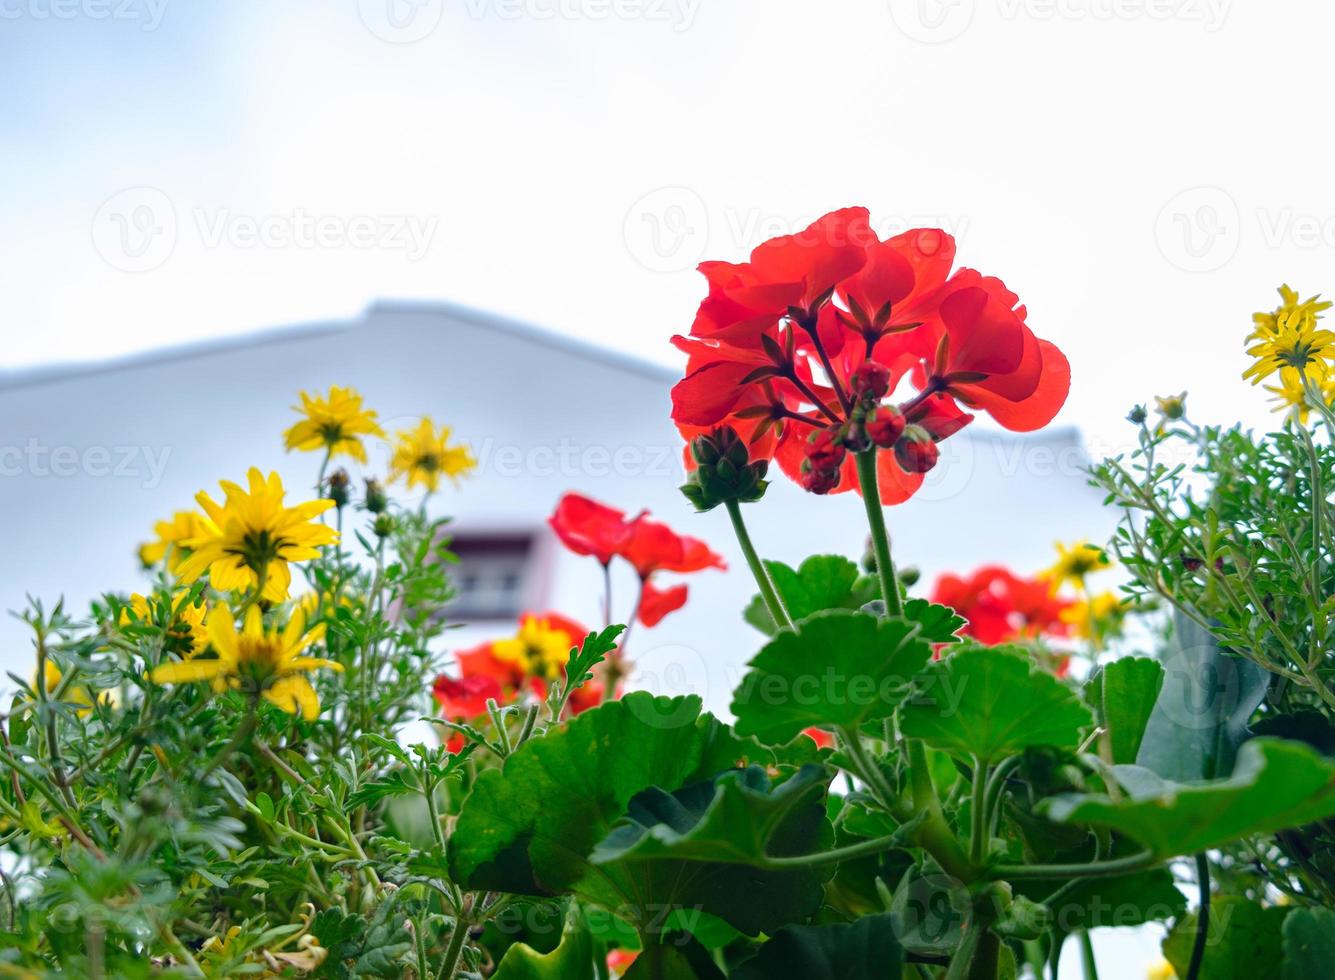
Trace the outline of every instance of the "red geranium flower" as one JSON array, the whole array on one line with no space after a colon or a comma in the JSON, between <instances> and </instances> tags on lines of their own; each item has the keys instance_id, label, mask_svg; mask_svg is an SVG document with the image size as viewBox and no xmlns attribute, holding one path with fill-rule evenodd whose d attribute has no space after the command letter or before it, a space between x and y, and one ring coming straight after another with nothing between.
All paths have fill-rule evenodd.
<instances>
[{"instance_id":1,"label":"red geranium flower","mask_svg":"<svg viewBox=\"0 0 1335 980\"><path fill-rule=\"evenodd\" d=\"M548 522L563 544L575 554L595 557L600 563L607 564L623 545L630 530L624 512L576 493L567 493L561 498Z\"/></svg>"},{"instance_id":2,"label":"red geranium flower","mask_svg":"<svg viewBox=\"0 0 1335 980\"><path fill-rule=\"evenodd\" d=\"M709 568L726 569L726 562L703 541L690 536L678 534L665 524L640 516L631 523L631 532L619 554L630 562L643 580L657 571L691 573Z\"/></svg>"},{"instance_id":3,"label":"red geranium flower","mask_svg":"<svg viewBox=\"0 0 1335 980\"><path fill-rule=\"evenodd\" d=\"M744 264L706 263L700 267L710 286L688 336L672 340L688 357L685 374L672 391L673 419L687 441L714 427L731 426L749 441L752 459L775 459L788 476L817 493L857 490L855 453L875 451L867 437L866 422L887 390L892 397L904 381L918 392L895 407L912 427L901 438L918 443L916 452L879 452L877 466L882 503L901 503L922 484L922 472L908 472L896 457L913 460L913 469L929 470L939 455L925 441L939 442L969 423L974 417L962 407L985 410L1006 428L1024 432L1047 424L1064 402L1069 386L1069 366L1055 346L1037 339L1025 324L1025 310L1001 282L965 268L953 273L955 241L940 229L915 229L881 242L872 232L865 208L848 208L823 217L803 232L763 243ZM806 451L813 434L822 431L820 460ZM832 438L848 448L848 459L828 449Z\"/></svg>"},{"instance_id":4,"label":"red geranium flower","mask_svg":"<svg viewBox=\"0 0 1335 980\"><path fill-rule=\"evenodd\" d=\"M493 699L502 707L529 695L539 701L546 698L549 683L562 678L570 649L580 644L588 632L582 625L560 614L549 612L541 614L526 613L520 619L518 631L514 636L487 642L455 653L459 676L440 675L433 684L433 697L441 706L443 717L458 722L473 720L485 714L487 699ZM572 693L569 703L571 713L577 713L602 703L602 685L590 681ZM462 745L462 736L454 735L447 743L454 752Z\"/></svg>"}]
</instances>

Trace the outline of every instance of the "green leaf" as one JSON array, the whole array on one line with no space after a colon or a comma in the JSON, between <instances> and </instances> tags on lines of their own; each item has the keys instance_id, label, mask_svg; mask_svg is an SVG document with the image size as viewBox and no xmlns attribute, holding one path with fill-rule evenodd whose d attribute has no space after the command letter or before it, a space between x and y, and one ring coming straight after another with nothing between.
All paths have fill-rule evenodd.
<instances>
[{"instance_id":1,"label":"green leaf","mask_svg":"<svg viewBox=\"0 0 1335 980\"><path fill-rule=\"evenodd\" d=\"M953 608L931 602L921 598L911 598L904 603L904 618L919 625L919 637L935 644L961 642L957 632L966 624L966 620L957 614Z\"/></svg>"},{"instance_id":2,"label":"green leaf","mask_svg":"<svg viewBox=\"0 0 1335 980\"><path fill-rule=\"evenodd\" d=\"M1282 943L1284 955L1283 980L1326 980L1335 961L1335 911L1328 908L1296 908L1285 918L1282 930Z\"/></svg>"},{"instance_id":3,"label":"green leaf","mask_svg":"<svg viewBox=\"0 0 1335 980\"><path fill-rule=\"evenodd\" d=\"M812 725L854 726L889 716L909 691L910 682L931 656L930 644L916 636L916 625L904 619L880 619L861 612L838 610L815 613L798 624L796 631L784 631L768 643L752 661L731 705L739 735L754 735L769 744L785 743Z\"/></svg>"},{"instance_id":4,"label":"green leaf","mask_svg":"<svg viewBox=\"0 0 1335 980\"><path fill-rule=\"evenodd\" d=\"M1051 909L1053 925L1064 934L1096 928L1133 926L1177 918L1185 912L1187 899L1176 885L1172 872L1164 867L1127 875L1088 878L1063 891ZM1064 886L1066 882L1048 882L1041 889L1031 886L1020 888L1028 896L1041 900Z\"/></svg>"},{"instance_id":5,"label":"green leaf","mask_svg":"<svg viewBox=\"0 0 1335 980\"><path fill-rule=\"evenodd\" d=\"M515 943L508 948L493 975L493 980L590 980L594 953L592 939L577 906L572 906L567 916L560 943L552 952L544 954L521 942Z\"/></svg>"},{"instance_id":6,"label":"green leaf","mask_svg":"<svg viewBox=\"0 0 1335 980\"><path fill-rule=\"evenodd\" d=\"M1163 684L1165 670L1156 660L1142 657L1126 657L1111 662L1097 671L1087 684L1087 699L1094 707L1100 725L1105 729L1111 750L1111 761L1116 764L1130 764L1136 761L1146 727Z\"/></svg>"},{"instance_id":7,"label":"green leaf","mask_svg":"<svg viewBox=\"0 0 1335 980\"><path fill-rule=\"evenodd\" d=\"M1271 676L1255 664L1221 650L1215 636L1179 611L1174 617L1174 643L1165 660L1165 680L1146 728L1136 763L1168 779L1183 782L1224 777L1231 773L1239 745L1246 739L1249 719L1263 699Z\"/></svg>"},{"instance_id":8,"label":"green leaf","mask_svg":"<svg viewBox=\"0 0 1335 980\"><path fill-rule=\"evenodd\" d=\"M678 934L665 937L662 943L648 946L641 952L625 975L624 980L725 980L724 975L714 963L705 950L688 937Z\"/></svg>"},{"instance_id":9,"label":"green leaf","mask_svg":"<svg viewBox=\"0 0 1335 980\"><path fill-rule=\"evenodd\" d=\"M1025 655L1003 647L985 647L969 644L928 667L921 684L922 694L901 708L900 725L903 734L965 759L976 757L987 764L1035 746L1072 747L1079 742L1081 730L1093 723L1088 709L1055 677L1032 667Z\"/></svg>"},{"instance_id":10,"label":"green leaf","mask_svg":"<svg viewBox=\"0 0 1335 980\"><path fill-rule=\"evenodd\" d=\"M1246 836L1265 834L1335 816L1335 764L1302 743L1259 737L1243 744L1233 775L1227 779L1189 784L1172 783L1139 766L1114 766L1112 771L1127 793L1119 801L1102 794L1066 794L1041 802L1038 808L1053 820L1101 826L1131 836L1162 858L1198 853Z\"/></svg>"},{"instance_id":11,"label":"green leaf","mask_svg":"<svg viewBox=\"0 0 1335 980\"><path fill-rule=\"evenodd\" d=\"M741 964L732 974L733 980L899 980L903 966L903 952L896 938L891 915L881 914L861 918L852 923L814 926L793 926L781 930L762 946L755 956Z\"/></svg>"},{"instance_id":12,"label":"green leaf","mask_svg":"<svg viewBox=\"0 0 1335 980\"><path fill-rule=\"evenodd\" d=\"M775 587L792 619L796 621L816 612L833 609L858 609L878 593L878 587L874 579L860 575L857 565L845 557L833 555L819 555L806 558L796 570L781 562L769 561L765 563ZM745 621L770 636L777 634L778 630L761 597L755 595L744 613Z\"/></svg>"},{"instance_id":13,"label":"green leaf","mask_svg":"<svg viewBox=\"0 0 1335 980\"><path fill-rule=\"evenodd\" d=\"M1281 907L1264 908L1242 896L1216 895L1212 899L1203 961L1200 976L1205 980L1253 980L1260 977L1273 977L1283 955L1281 933L1285 917L1292 910ZM1197 915L1193 913L1180 918L1162 944L1163 952L1179 977L1187 976L1196 934Z\"/></svg>"},{"instance_id":14,"label":"green leaf","mask_svg":"<svg viewBox=\"0 0 1335 980\"><path fill-rule=\"evenodd\" d=\"M572 893L617 912L623 906L641 920L652 913L635 899L635 882L591 865L587 857L625 812L631 799L652 785L670 790L706 779L752 760L768 764L769 754L754 743L742 742L711 715L701 714L699 697L659 698L640 691L581 714L553 732L525 743L498 768L482 772L462 807L448 849L452 878L467 888L543 896Z\"/></svg>"},{"instance_id":15,"label":"green leaf","mask_svg":"<svg viewBox=\"0 0 1335 980\"><path fill-rule=\"evenodd\" d=\"M637 898L658 908L681 907L717 915L745 934L756 935L813 914L822 903L822 878L814 869L772 870L764 867L767 858L811 853L832 836L825 817L824 793L830 777L821 766L807 766L773 790L764 769L754 766L670 793L652 787L631 800L628 815L592 853L591 861L613 877L634 881Z\"/></svg>"}]
</instances>

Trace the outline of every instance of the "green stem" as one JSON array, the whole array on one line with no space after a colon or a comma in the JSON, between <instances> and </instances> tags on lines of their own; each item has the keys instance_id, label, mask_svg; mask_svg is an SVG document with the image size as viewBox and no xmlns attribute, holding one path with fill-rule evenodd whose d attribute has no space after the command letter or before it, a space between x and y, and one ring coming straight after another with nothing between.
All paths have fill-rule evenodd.
<instances>
[{"instance_id":1,"label":"green stem","mask_svg":"<svg viewBox=\"0 0 1335 980\"><path fill-rule=\"evenodd\" d=\"M970 962L968 976L969 980L997 980L1000 949L999 937L987 927L981 927L979 936L979 940Z\"/></svg>"},{"instance_id":2,"label":"green stem","mask_svg":"<svg viewBox=\"0 0 1335 980\"><path fill-rule=\"evenodd\" d=\"M1122 874L1151 867L1162 862L1152 852L1146 851L1120 858L1083 864L1023 865L997 865L992 868L989 877L995 880L1013 880L1024 879L1033 880L1058 879L1070 877L1096 877Z\"/></svg>"},{"instance_id":3,"label":"green stem","mask_svg":"<svg viewBox=\"0 0 1335 980\"><path fill-rule=\"evenodd\" d=\"M975 865L980 865L984 862L988 832L987 809L987 786L988 766L980 759L975 757L973 765L973 776L971 809L970 858Z\"/></svg>"},{"instance_id":4,"label":"green stem","mask_svg":"<svg viewBox=\"0 0 1335 980\"><path fill-rule=\"evenodd\" d=\"M468 925L461 913L456 919L449 944L442 960L440 969L437 974L437 980L454 980L463 953L468 930Z\"/></svg>"},{"instance_id":5,"label":"green stem","mask_svg":"<svg viewBox=\"0 0 1335 980\"><path fill-rule=\"evenodd\" d=\"M725 503L736 536L759 588L763 600L777 627L793 629L794 625L775 588L766 569L757 552L744 522L739 503L735 500L729 500Z\"/></svg>"},{"instance_id":6,"label":"green stem","mask_svg":"<svg viewBox=\"0 0 1335 980\"><path fill-rule=\"evenodd\" d=\"M902 616L903 608L879 491L876 459L878 450L874 447L857 454L857 469L860 487L868 520L882 593L888 616Z\"/></svg>"},{"instance_id":7,"label":"green stem","mask_svg":"<svg viewBox=\"0 0 1335 980\"><path fill-rule=\"evenodd\" d=\"M1078 935L1081 949L1084 980L1098 980L1098 973L1096 960L1090 936L1088 930L1081 930Z\"/></svg>"},{"instance_id":8,"label":"green stem","mask_svg":"<svg viewBox=\"0 0 1335 980\"><path fill-rule=\"evenodd\" d=\"M903 836L899 834L892 834L827 851L804 855L776 857L765 856L763 867L770 870L782 870L818 866L878 854L891 849L903 843Z\"/></svg>"},{"instance_id":9,"label":"green stem","mask_svg":"<svg viewBox=\"0 0 1335 980\"><path fill-rule=\"evenodd\" d=\"M971 920L966 929L951 959L950 964L945 974L944 980L966 980L970 975L970 968L982 937L983 930L976 921Z\"/></svg>"},{"instance_id":10,"label":"green stem","mask_svg":"<svg viewBox=\"0 0 1335 980\"><path fill-rule=\"evenodd\" d=\"M1195 857L1200 899L1191 959L1185 980L1196 980L1200 975L1209 930L1210 908L1210 877L1207 857L1205 853L1199 853Z\"/></svg>"},{"instance_id":11,"label":"green stem","mask_svg":"<svg viewBox=\"0 0 1335 980\"><path fill-rule=\"evenodd\" d=\"M430 783L423 781L423 794L426 801L434 839L441 855L445 853L447 847L439 814L434 795L436 783Z\"/></svg>"},{"instance_id":12,"label":"green stem","mask_svg":"<svg viewBox=\"0 0 1335 980\"><path fill-rule=\"evenodd\" d=\"M200 778L201 782L227 760L235 750L251 737L257 724L257 703L253 697L248 704L247 713L231 738L205 768Z\"/></svg>"}]
</instances>

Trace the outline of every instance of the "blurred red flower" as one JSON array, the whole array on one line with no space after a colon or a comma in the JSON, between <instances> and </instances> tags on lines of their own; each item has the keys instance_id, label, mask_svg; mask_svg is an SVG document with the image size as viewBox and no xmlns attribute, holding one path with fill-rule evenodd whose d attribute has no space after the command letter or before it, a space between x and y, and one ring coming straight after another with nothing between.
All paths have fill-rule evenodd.
<instances>
[{"instance_id":1,"label":"blurred red flower","mask_svg":"<svg viewBox=\"0 0 1335 980\"><path fill-rule=\"evenodd\" d=\"M1041 579L1029 579L1018 576L1002 566L993 565L980 568L967 577L945 573L936 580L930 600L953 608L968 621L961 633L989 646L1024 638L1063 637L1069 634L1069 626L1061 621L1061 612L1073 602L1053 595L1049 583Z\"/></svg>"},{"instance_id":2,"label":"blurred red flower","mask_svg":"<svg viewBox=\"0 0 1335 980\"><path fill-rule=\"evenodd\" d=\"M582 495L566 492L547 521L563 544L575 554L595 557L600 563L607 564L623 545L629 533L629 525L623 512Z\"/></svg>"}]
</instances>

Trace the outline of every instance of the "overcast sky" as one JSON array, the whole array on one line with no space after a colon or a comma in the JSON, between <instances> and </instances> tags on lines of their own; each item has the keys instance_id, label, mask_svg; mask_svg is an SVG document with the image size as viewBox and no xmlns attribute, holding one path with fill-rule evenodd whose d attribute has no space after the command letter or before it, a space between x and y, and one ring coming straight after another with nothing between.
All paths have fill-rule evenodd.
<instances>
[{"instance_id":1,"label":"overcast sky","mask_svg":"<svg viewBox=\"0 0 1335 980\"><path fill-rule=\"evenodd\" d=\"M161 0L0 0L0 174L2 366L102 357L279 325L354 316L376 297L440 297L484 307L671 364L668 336L687 327L702 286L692 267L700 257L740 258L757 242L841 205L867 204L882 230L930 222L958 235L961 261L1002 277L1028 302L1033 328L1067 350L1075 372L1071 398L1060 420L1084 427L1095 447L1126 432L1120 421L1131 401L1188 387L1201 420L1266 419L1265 395L1239 381L1249 317L1286 278L1308 293L1334 287L1335 183L1330 178L1331 6L1291 0L317 0L231 0L223 5Z\"/></svg>"}]
</instances>

